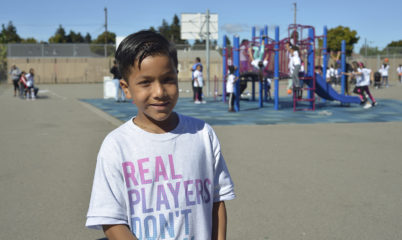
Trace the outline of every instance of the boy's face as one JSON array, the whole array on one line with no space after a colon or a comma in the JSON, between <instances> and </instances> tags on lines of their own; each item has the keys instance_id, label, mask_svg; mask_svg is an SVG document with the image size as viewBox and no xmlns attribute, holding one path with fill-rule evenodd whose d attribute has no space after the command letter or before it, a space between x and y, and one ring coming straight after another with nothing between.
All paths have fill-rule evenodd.
<instances>
[{"instance_id":1,"label":"boy's face","mask_svg":"<svg viewBox=\"0 0 402 240\"><path fill-rule=\"evenodd\" d=\"M169 124L171 114L177 102L178 96L178 82L177 71L172 60L168 56L162 55L159 56L149 56L144 59L141 64L141 69L138 68L138 63L136 62L129 75L127 80L129 84L128 84L122 80L121 84L127 97L133 99L138 109L138 113L135 120L144 123L150 123L150 121L154 123Z\"/></svg>"}]
</instances>

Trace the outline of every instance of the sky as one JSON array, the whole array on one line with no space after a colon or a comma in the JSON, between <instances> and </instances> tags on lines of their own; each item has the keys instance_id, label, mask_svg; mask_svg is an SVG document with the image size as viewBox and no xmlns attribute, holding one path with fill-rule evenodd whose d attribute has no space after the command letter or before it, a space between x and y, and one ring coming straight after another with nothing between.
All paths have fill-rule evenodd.
<instances>
[{"instance_id":1,"label":"sky","mask_svg":"<svg viewBox=\"0 0 402 240\"><path fill-rule=\"evenodd\" d=\"M251 39L251 29L254 25L258 29L268 25L269 35L273 38L275 25L280 27L280 39L288 36L287 26L294 21L294 3L297 3L296 20L298 24L314 26L317 34L322 35L324 25L329 29L342 25L356 31L361 40L354 46L357 51L365 42L370 46L383 48L392 41L402 40L402 0L390 0L374 1L352 0L323 1L315 0L256 0L250 1L230 0L203 0L198 2L186 0L72 0L65 1L55 0L18 0L8 1L4 0L0 9L0 24L6 24L11 20L16 27L18 33L22 38L32 37L40 41L46 41L53 35L60 24L64 27L67 33L71 30L85 35L88 31L94 39L104 31L105 18L104 7L108 9L108 30L114 32L118 36L126 36L134 32L151 27L159 27L164 19L170 24L175 13L180 17L182 13L205 13L208 8L211 14L218 14L219 30L218 44L222 44L222 39L224 34L231 38L236 34L243 38Z\"/></svg>"}]
</instances>

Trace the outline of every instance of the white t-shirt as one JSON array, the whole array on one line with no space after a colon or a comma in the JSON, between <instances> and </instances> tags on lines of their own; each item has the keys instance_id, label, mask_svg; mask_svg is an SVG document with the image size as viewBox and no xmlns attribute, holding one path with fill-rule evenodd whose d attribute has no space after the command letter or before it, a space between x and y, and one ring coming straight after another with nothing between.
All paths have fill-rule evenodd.
<instances>
[{"instance_id":1,"label":"white t-shirt","mask_svg":"<svg viewBox=\"0 0 402 240\"><path fill-rule=\"evenodd\" d=\"M379 70L379 71L381 74L381 76L388 76L389 65L388 64L385 66L384 67L384 63Z\"/></svg>"},{"instance_id":2,"label":"white t-shirt","mask_svg":"<svg viewBox=\"0 0 402 240\"><path fill-rule=\"evenodd\" d=\"M364 68L362 69L363 77L364 78L361 86L369 86L370 84L370 78L372 70L367 68Z\"/></svg>"},{"instance_id":3,"label":"white t-shirt","mask_svg":"<svg viewBox=\"0 0 402 240\"><path fill-rule=\"evenodd\" d=\"M194 88L195 87L203 87L203 75L201 71L197 70L194 71ZM196 78L198 80L198 84L197 81L195 81Z\"/></svg>"},{"instance_id":4,"label":"white t-shirt","mask_svg":"<svg viewBox=\"0 0 402 240\"><path fill-rule=\"evenodd\" d=\"M301 64L301 59L300 59L298 51L293 51L293 54L291 55L292 61L293 66L296 66Z\"/></svg>"},{"instance_id":5,"label":"white t-shirt","mask_svg":"<svg viewBox=\"0 0 402 240\"><path fill-rule=\"evenodd\" d=\"M103 224L126 224L137 238L142 239L210 239L212 226L212 208L214 202L230 200L235 198L232 181L221 152L219 142L212 128L203 121L179 114L179 125L170 132L162 134L155 134L147 132L135 125L131 119L107 135L99 151L90 203L87 218L86 227L100 229Z\"/></svg>"},{"instance_id":6,"label":"white t-shirt","mask_svg":"<svg viewBox=\"0 0 402 240\"><path fill-rule=\"evenodd\" d=\"M400 67L398 67L397 70L398 74L401 74L402 72L402 66Z\"/></svg>"},{"instance_id":7,"label":"white t-shirt","mask_svg":"<svg viewBox=\"0 0 402 240\"><path fill-rule=\"evenodd\" d=\"M234 93L234 84L236 76L233 74L229 74L231 75L228 75L227 79L226 88L226 92L229 93Z\"/></svg>"},{"instance_id":8,"label":"white t-shirt","mask_svg":"<svg viewBox=\"0 0 402 240\"><path fill-rule=\"evenodd\" d=\"M29 73L25 75L25 76L27 80L27 87L33 87L34 85L34 75L33 75Z\"/></svg>"},{"instance_id":9,"label":"white t-shirt","mask_svg":"<svg viewBox=\"0 0 402 240\"><path fill-rule=\"evenodd\" d=\"M363 74L356 75L356 85L357 87L368 86L370 85L370 79L371 69L363 68L364 69L358 68L357 71Z\"/></svg>"}]
</instances>

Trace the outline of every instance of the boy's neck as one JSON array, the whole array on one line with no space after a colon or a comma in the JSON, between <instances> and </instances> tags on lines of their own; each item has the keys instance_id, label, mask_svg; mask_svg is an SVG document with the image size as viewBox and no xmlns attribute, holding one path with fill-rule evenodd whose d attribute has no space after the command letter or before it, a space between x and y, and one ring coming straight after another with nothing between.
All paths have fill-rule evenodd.
<instances>
[{"instance_id":1,"label":"boy's neck","mask_svg":"<svg viewBox=\"0 0 402 240\"><path fill-rule=\"evenodd\" d=\"M157 134L161 134L169 132L175 129L179 122L179 118L178 116L174 111L166 120L162 121L156 121L150 118L145 115L138 116L133 119L133 123L142 129L148 132Z\"/></svg>"}]
</instances>

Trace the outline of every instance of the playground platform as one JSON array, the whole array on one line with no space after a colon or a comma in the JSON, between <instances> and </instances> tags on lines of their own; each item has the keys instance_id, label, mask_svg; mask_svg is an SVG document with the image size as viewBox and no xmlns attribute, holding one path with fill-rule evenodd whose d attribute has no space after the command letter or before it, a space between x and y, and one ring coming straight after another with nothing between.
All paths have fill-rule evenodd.
<instances>
[{"instance_id":1,"label":"playground platform","mask_svg":"<svg viewBox=\"0 0 402 240\"><path fill-rule=\"evenodd\" d=\"M289 97L282 97L279 106L279 110L273 110L273 101L265 103L264 108L258 108L258 101L240 101L241 111L236 113L227 111L227 105L221 101L206 98L207 104L194 104L190 98L180 98L175 108L176 111L182 114L202 119L211 125L250 125L281 124L304 124L327 123L352 123L375 122L383 122L402 121L402 101L391 99L377 99L378 105L369 109L364 109L358 104L341 105L338 101L317 101L315 111L301 111L293 112L293 100ZM136 114L137 110L136 106L130 102L124 102L118 103L111 99L81 99L81 101L88 103L114 117L124 122L128 120Z\"/></svg>"},{"instance_id":2,"label":"playground platform","mask_svg":"<svg viewBox=\"0 0 402 240\"><path fill-rule=\"evenodd\" d=\"M191 92L186 90L190 83L181 83L182 94L176 111L201 118L212 124L221 142L222 151L234 182L237 198L226 203L228 211L228 230L227 239L236 240L250 239L329 240L349 239L358 240L402 239L401 189L402 175L401 147L402 121L396 115L402 115L402 85L394 83L390 88L371 91L379 103L378 107L366 110L357 105L341 107L335 102L319 108L314 112L295 112L283 105L279 111L274 111L271 103L259 110L257 102L241 102L241 113L228 113L224 103L211 101L204 105L196 105L190 102ZM12 86L0 83L0 219L1 225L0 238L17 240L34 239L48 240L61 239L105 239L102 231L84 229L84 224L90 196L97 153L104 137L122 122L114 116L124 121L137 110L131 103L118 104L102 98L102 84L67 84L37 85L41 90L39 98L33 102L14 98ZM280 94L285 94L286 81ZM270 119L273 123L261 124ZM352 123L331 123L348 121ZM280 96L285 101L287 96ZM99 110L96 104L105 111Z\"/></svg>"}]
</instances>

